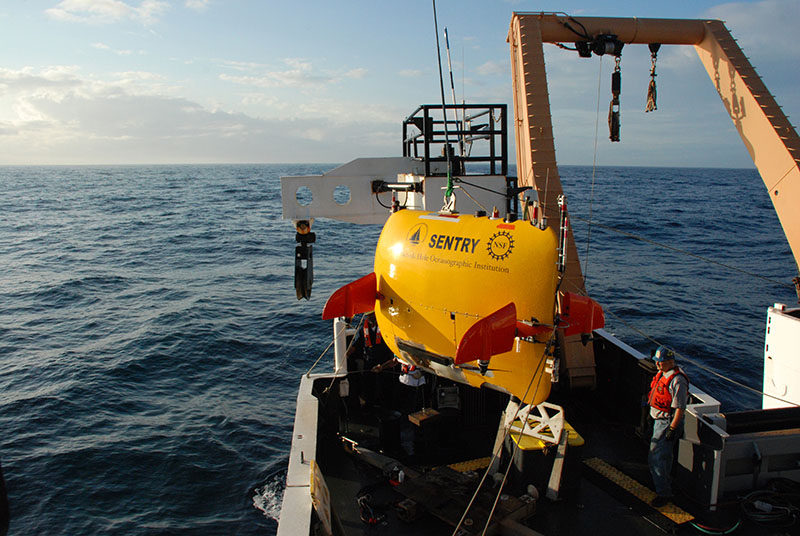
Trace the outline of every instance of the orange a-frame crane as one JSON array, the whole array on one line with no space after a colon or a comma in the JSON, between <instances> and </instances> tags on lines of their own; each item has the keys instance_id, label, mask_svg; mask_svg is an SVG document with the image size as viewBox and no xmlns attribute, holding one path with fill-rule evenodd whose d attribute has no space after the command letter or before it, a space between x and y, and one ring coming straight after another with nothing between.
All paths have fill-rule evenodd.
<instances>
[{"instance_id":1,"label":"orange a-frame crane","mask_svg":"<svg viewBox=\"0 0 800 536\"><path fill-rule=\"evenodd\" d=\"M705 67L759 172L768 191L797 264L800 268L800 139L795 130L723 23L717 20L696 20L576 17L551 13L515 13L512 18L508 39L510 44L514 94L518 181L520 186L532 186L537 192L551 221L558 217L558 197L563 194L557 167L542 43L581 43L590 51L594 40L615 40L624 44L654 44L693 45ZM568 373L573 384L593 384L593 353L575 341L567 341L565 356ZM565 279L561 288L574 292L584 292L584 282L573 239L570 232ZM776 365L777 357L769 354L769 339L765 359L765 391L774 376L785 376ZM800 314L791 314L787 316L792 333L800 333ZM799 376L796 365L789 357L782 361L789 376ZM791 387L782 386L778 393L791 399ZM794 386L795 402L800 402L800 384ZM800 276L793 279L800 297Z\"/></svg>"},{"instance_id":2,"label":"orange a-frame crane","mask_svg":"<svg viewBox=\"0 0 800 536\"><path fill-rule=\"evenodd\" d=\"M797 263L800 267L800 181L800 138L722 22L715 20L696 20L570 17L565 15L542 13L514 13L508 39L511 45L517 151L517 166L520 185L531 185L544 197L544 181L548 180L547 197L543 199L550 218L557 218L557 197L562 194L557 167L542 43L575 42L579 38L569 27L579 27L591 36L614 36L624 44L662 44L693 45L702 61L755 164L767 188ZM582 276L572 242L567 285L577 292L583 288Z\"/></svg>"}]
</instances>

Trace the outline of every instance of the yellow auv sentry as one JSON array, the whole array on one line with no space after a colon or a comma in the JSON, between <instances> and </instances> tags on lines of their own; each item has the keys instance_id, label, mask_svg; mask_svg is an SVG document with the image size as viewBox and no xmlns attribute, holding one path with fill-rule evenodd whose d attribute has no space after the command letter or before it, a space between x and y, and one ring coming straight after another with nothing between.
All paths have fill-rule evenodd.
<instances>
[{"instance_id":1,"label":"yellow auv sentry","mask_svg":"<svg viewBox=\"0 0 800 536\"><path fill-rule=\"evenodd\" d=\"M540 230L526 221L506 223L499 219L460 214L444 214L402 210L392 215L385 225L377 245L374 268L377 280L378 298L375 303L375 313L386 343L403 360L431 370L440 375L476 386L487 383L533 404L546 400L550 390L550 376L544 372L544 349L552 329L538 336L539 343L521 341L510 351L492 357L488 373L481 375L475 363L464 367L452 367L458 344L472 325L510 303L516 305L516 319L553 326L558 271L556 267L558 240L555 229ZM437 357L449 358L450 363L440 361Z\"/></svg>"}]
</instances>

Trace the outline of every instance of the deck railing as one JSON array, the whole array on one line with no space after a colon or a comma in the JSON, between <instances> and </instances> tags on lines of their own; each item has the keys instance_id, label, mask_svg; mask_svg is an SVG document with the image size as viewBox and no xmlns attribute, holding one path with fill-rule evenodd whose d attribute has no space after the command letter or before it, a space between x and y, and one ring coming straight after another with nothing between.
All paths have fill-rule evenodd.
<instances>
[{"instance_id":1,"label":"deck railing","mask_svg":"<svg viewBox=\"0 0 800 536\"><path fill-rule=\"evenodd\" d=\"M421 105L408 117L403 121L403 157L421 158L425 163L426 176L432 174L432 162L447 162L446 148L450 149L451 175L508 175L508 157L507 106L503 104L449 104L444 106L444 114L442 105Z\"/></svg>"}]
</instances>

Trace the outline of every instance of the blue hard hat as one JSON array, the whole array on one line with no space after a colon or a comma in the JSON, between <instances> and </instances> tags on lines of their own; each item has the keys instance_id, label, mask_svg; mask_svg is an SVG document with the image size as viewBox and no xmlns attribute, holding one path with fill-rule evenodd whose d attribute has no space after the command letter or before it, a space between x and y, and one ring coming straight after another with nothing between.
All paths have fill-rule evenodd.
<instances>
[{"instance_id":1,"label":"blue hard hat","mask_svg":"<svg viewBox=\"0 0 800 536\"><path fill-rule=\"evenodd\" d=\"M657 348L652 358L654 362L662 362L668 360L672 360L676 357L673 351L662 345Z\"/></svg>"}]
</instances>

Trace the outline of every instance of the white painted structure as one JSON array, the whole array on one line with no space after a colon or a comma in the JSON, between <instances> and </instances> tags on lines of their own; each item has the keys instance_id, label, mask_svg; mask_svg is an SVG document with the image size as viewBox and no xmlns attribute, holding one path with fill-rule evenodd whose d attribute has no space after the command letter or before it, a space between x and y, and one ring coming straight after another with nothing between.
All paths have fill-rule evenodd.
<instances>
[{"instance_id":1,"label":"white painted structure","mask_svg":"<svg viewBox=\"0 0 800 536\"><path fill-rule=\"evenodd\" d=\"M767 409L800 405L800 308L789 309L783 304L776 303L773 307L769 307L767 317L765 336L763 396L762 408Z\"/></svg>"},{"instance_id":2,"label":"white painted structure","mask_svg":"<svg viewBox=\"0 0 800 536\"><path fill-rule=\"evenodd\" d=\"M437 211L441 209L447 179L445 175L424 176L424 162L418 159L399 157L395 158L359 158L321 175L281 177L281 194L283 206L283 218L293 220L310 220L314 218L328 218L357 224L384 224L388 218L392 195L390 191L375 195L372 190L372 181L384 181L388 183L422 183L422 193L397 191L398 201L402 207L412 209ZM503 212L505 205L505 197L479 189L470 192L471 198L455 189L459 212L470 213L483 209L490 212L495 205ZM480 186L505 194L507 180L502 176L480 176ZM439 169L434 166L436 173L446 173L446 166L443 162Z\"/></svg>"}]
</instances>

